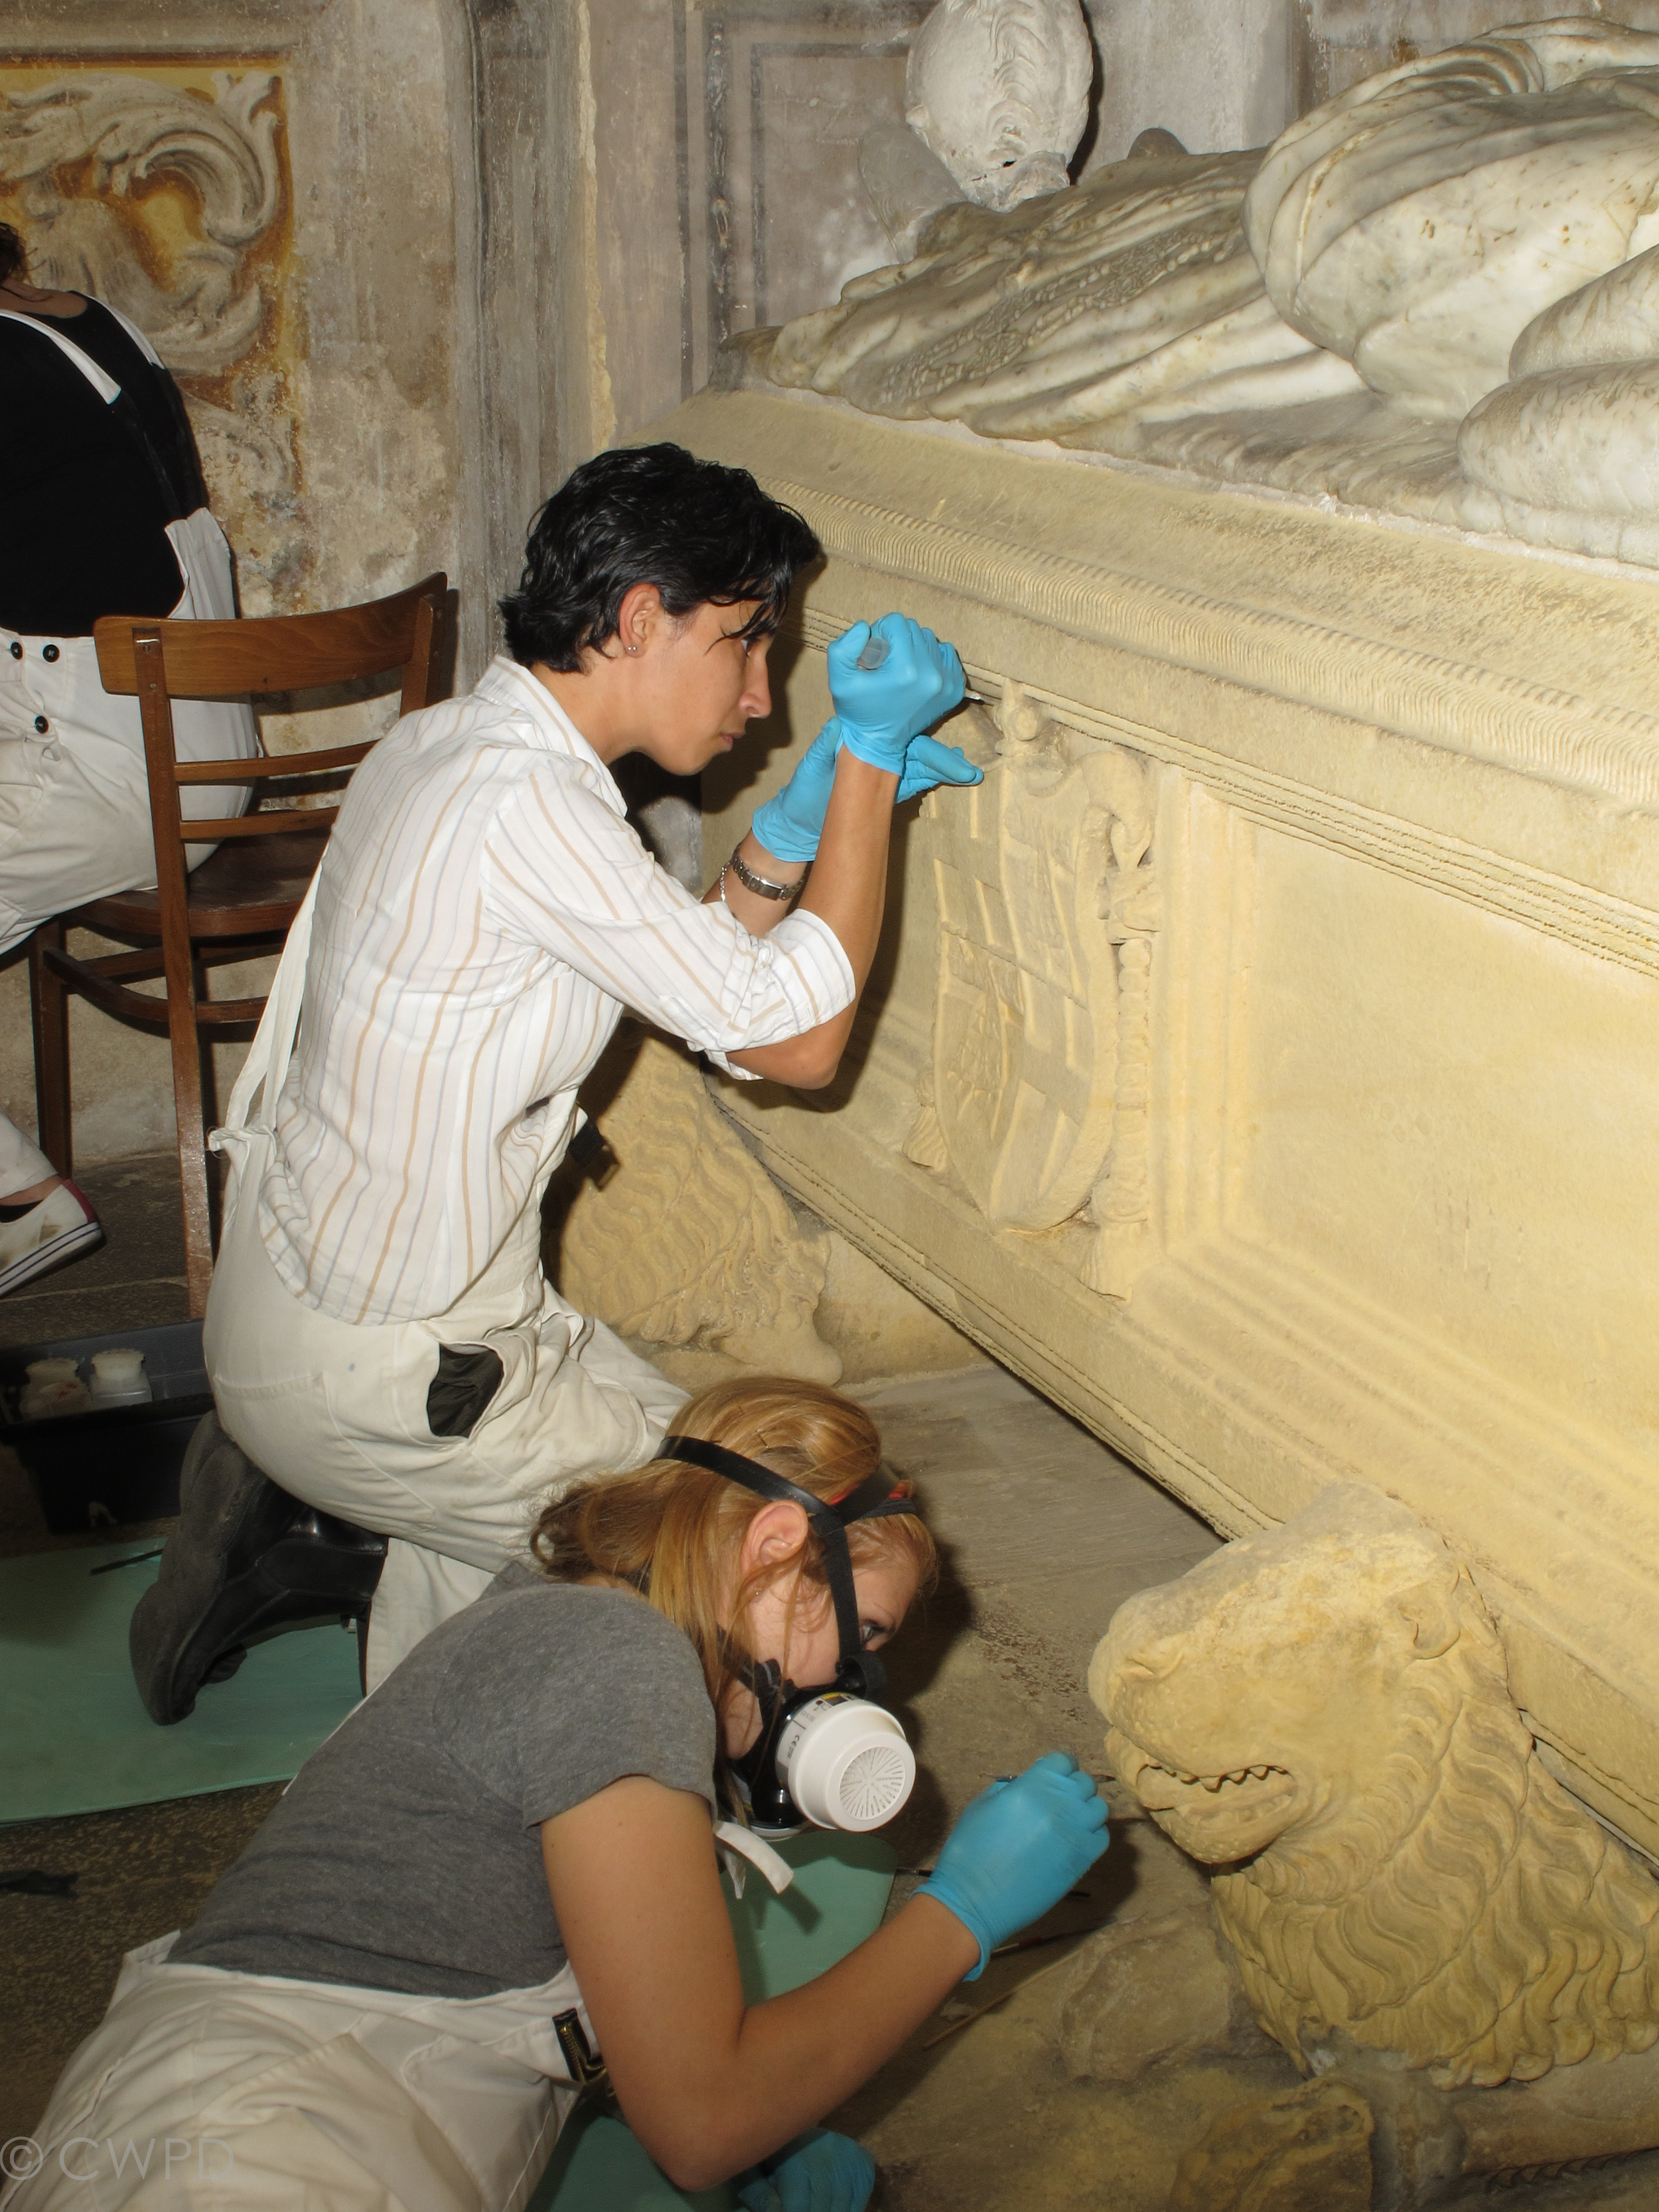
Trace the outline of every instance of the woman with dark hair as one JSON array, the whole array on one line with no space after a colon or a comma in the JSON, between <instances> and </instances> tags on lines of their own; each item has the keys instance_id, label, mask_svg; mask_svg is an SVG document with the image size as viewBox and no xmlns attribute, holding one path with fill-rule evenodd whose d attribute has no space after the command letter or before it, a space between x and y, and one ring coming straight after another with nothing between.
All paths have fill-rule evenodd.
<instances>
[{"instance_id":1,"label":"woman with dark hair","mask_svg":"<svg viewBox=\"0 0 1659 2212\"><path fill-rule=\"evenodd\" d=\"M894 804L940 781L979 780L961 753L922 735L963 693L956 652L901 615L856 625L829 651L834 715L700 901L656 864L629 823L611 765L637 751L679 776L699 772L771 710L767 654L797 576L820 550L808 526L741 471L661 445L604 453L580 467L535 518L520 589L503 602L508 645L470 695L410 716L378 745L354 778L220 1137L234 1167L204 1334L217 1417L198 1434L184 1473L182 1523L133 1622L134 1670L155 1718L181 1718L205 1673L253 1629L310 1611L373 1608L366 1656L371 1686L430 1627L480 1591L525 1543L532 1500L550 1484L648 1459L682 1395L601 1325L562 1304L540 1267L540 1198L580 1122L575 1096L627 1006L737 1075L819 1087L835 1073L878 943Z\"/></svg>"},{"instance_id":2,"label":"woman with dark hair","mask_svg":"<svg viewBox=\"0 0 1659 2212\"><path fill-rule=\"evenodd\" d=\"M198 459L179 391L140 331L120 313L86 296L30 284L21 234L0 223L0 409L8 448L0 484L0 954L45 921L94 898L155 882L155 869L138 702L102 690L90 632L101 615L228 616L235 613L229 550L207 507ZM0 1115L0 1296L96 1246L102 1233L88 1201L7 1118ZM174 709L179 754L186 759L247 756L258 750L252 715L242 704L188 702ZM243 793L197 787L182 793L187 819L240 811Z\"/></svg>"},{"instance_id":3,"label":"woman with dark hair","mask_svg":"<svg viewBox=\"0 0 1659 2212\"><path fill-rule=\"evenodd\" d=\"M1055 1751L968 1805L917 1895L824 1975L776 2000L746 2006L716 1865L717 1844L786 1883L790 1870L744 1824L738 1784L799 1771L791 1740L854 1722L878 1747L904 1741L896 1722L866 1702L884 1645L934 1573L934 1547L915 1498L881 1468L879 1437L861 1407L815 1385L765 1378L721 1383L690 1403L652 1464L576 1485L541 1513L530 1559L507 1566L478 1601L433 1632L312 1758L185 1936L164 1937L127 1959L106 2018L72 2059L31 2140L9 2212L520 2212L582 2084L604 2070L636 2136L678 2187L701 2191L731 2177L755 2212L862 2212L874 2169L856 2143L817 2129L998 1946L1057 1903L1107 1847L1106 1808L1091 1778Z\"/></svg>"}]
</instances>

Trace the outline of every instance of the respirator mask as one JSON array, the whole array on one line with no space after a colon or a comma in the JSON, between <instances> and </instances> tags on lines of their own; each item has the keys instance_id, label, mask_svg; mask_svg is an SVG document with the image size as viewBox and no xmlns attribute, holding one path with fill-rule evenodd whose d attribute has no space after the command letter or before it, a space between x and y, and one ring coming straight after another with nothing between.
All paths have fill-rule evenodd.
<instances>
[{"instance_id":1,"label":"respirator mask","mask_svg":"<svg viewBox=\"0 0 1659 2212\"><path fill-rule=\"evenodd\" d=\"M840 1500L827 1502L741 1455L698 1437L665 1437L657 1455L704 1468L766 1499L792 1502L803 1507L823 1538L826 1574L838 1630L839 1659L832 1682L801 1686L784 1678L775 1661L752 1666L743 1678L760 1704L761 1731L753 1747L731 1765L750 1808L752 1827L764 1836L790 1833L805 1825L862 1833L884 1825L902 1808L915 1784L915 1759L900 1723L884 1707L885 1676L878 1658L862 1650L847 1528L854 1521L920 1511L911 1499L891 1495L891 1475L880 1468Z\"/></svg>"}]
</instances>

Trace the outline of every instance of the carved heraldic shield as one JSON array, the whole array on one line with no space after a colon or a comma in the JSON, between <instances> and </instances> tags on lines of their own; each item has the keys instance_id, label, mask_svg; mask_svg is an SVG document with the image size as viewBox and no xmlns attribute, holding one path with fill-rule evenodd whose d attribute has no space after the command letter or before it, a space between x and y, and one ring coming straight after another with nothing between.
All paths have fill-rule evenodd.
<instances>
[{"instance_id":1,"label":"carved heraldic shield","mask_svg":"<svg viewBox=\"0 0 1659 2212\"><path fill-rule=\"evenodd\" d=\"M929 1083L908 1153L925 1165L953 1168L988 1219L1032 1232L1060 1227L1088 1205L1111 1155L1118 1090L1120 953L1125 933L1121 886L1150 887L1150 872L1140 868L1151 841L1151 795L1146 768L1130 754L1064 729L1042 715L1010 684L1001 706L1001 758L978 788L927 803L918 836L936 880L939 919L939 993Z\"/></svg>"}]
</instances>

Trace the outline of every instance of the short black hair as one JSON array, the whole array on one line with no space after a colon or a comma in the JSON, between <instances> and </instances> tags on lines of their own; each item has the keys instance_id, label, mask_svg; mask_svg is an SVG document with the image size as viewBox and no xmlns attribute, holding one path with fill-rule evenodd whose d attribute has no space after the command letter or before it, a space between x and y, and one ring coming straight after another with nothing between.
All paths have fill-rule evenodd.
<instances>
[{"instance_id":1,"label":"short black hair","mask_svg":"<svg viewBox=\"0 0 1659 2212\"><path fill-rule=\"evenodd\" d=\"M623 598L635 584L655 584L665 611L678 618L706 604L760 603L741 634L757 638L778 629L797 573L822 553L817 538L800 515L769 497L748 471L698 459L678 445L661 443L603 453L579 466L537 513L531 527L520 588L500 601L508 649L520 665L541 662L556 672L578 672L584 650L601 648L617 634Z\"/></svg>"},{"instance_id":2,"label":"short black hair","mask_svg":"<svg viewBox=\"0 0 1659 2212\"><path fill-rule=\"evenodd\" d=\"M21 234L12 226L0 222L0 283L27 271L27 252Z\"/></svg>"}]
</instances>

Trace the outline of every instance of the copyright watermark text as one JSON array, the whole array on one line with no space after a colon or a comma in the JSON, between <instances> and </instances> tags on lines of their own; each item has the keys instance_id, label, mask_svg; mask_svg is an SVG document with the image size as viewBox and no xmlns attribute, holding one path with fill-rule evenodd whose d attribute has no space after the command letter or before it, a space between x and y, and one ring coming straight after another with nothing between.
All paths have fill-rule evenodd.
<instances>
[{"instance_id":1,"label":"copyright watermark text","mask_svg":"<svg viewBox=\"0 0 1659 2212\"><path fill-rule=\"evenodd\" d=\"M148 2180L153 2168L163 2179L191 2166L205 2179L222 2180L234 2170L234 2160L228 2143L216 2137L153 2136L146 2139L72 2136L53 2148L20 2135L0 2145L0 2179L14 2181L32 2180L51 2163L71 2181L91 2182L107 2172L118 2179L131 2174Z\"/></svg>"}]
</instances>

